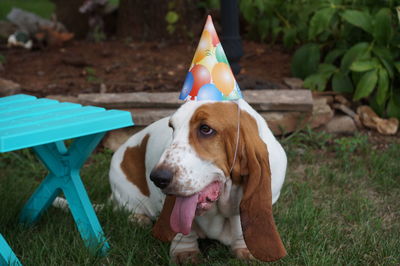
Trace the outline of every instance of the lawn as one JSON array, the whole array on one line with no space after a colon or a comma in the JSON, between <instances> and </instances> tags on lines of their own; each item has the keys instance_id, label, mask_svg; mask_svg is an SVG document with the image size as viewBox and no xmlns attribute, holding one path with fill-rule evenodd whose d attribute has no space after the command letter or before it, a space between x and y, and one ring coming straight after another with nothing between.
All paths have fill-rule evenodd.
<instances>
[{"instance_id":1,"label":"lawn","mask_svg":"<svg viewBox=\"0 0 400 266\"><path fill-rule=\"evenodd\" d=\"M54 10L54 5L51 1L47 0L0 0L0 20L5 19L8 13L10 12L13 7L17 7L24 10L32 12L38 15L49 19Z\"/></svg>"},{"instance_id":2,"label":"lawn","mask_svg":"<svg viewBox=\"0 0 400 266\"><path fill-rule=\"evenodd\" d=\"M275 217L280 233L289 255L275 264L282 265L398 265L400 261L400 203L398 199L400 192L400 143L392 143L384 147L378 146L363 135L334 139L328 135L305 130L282 140L289 157L289 167L286 181L280 198L274 209ZM107 258L97 258L89 254L84 247L71 216L58 209L52 208L44 215L37 225L31 228L24 228L16 224L19 211L40 181L46 172L28 149L21 151L1 154L0 165L2 172L0 183L1 200L0 205L0 231L12 247L24 265L168 265L168 246L150 237L150 228L141 228L127 221L128 213L122 211L114 212L110 206L97 213L112 248ZM104 203L110 193L108 185L108 165L112 152L103 149L92 156L83 171L82 175L89 194L94 203ZM231 256L228 248L214 241L202 241L200 245L203 251L204 265L245 265Z\"/></svg>"}]
</instances>

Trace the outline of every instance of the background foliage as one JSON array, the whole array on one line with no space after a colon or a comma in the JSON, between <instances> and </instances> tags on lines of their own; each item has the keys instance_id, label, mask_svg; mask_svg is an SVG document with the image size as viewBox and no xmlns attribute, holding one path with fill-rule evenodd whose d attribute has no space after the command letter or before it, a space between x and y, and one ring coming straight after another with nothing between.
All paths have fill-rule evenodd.
<instances>
[{"instance_id":1,"label":"background foliage","mask_svg":"<svg viewBox=\"0 0 400 266\"><path fill-rule=\"evenodd\" d=\"M400 18L400 0L289 0L285 1L277 0L240 0L239 4L242 20L243 30L247 38L274 43L282 43L286 48L295 50L292 65L292 74L305 80L305 87L318 91L331 90L349 94L354 100L369 104L380 116L395 117L400 118L400 34L399 30ZM0 7L0 18L4 18L14 4L44 17L49 18L54 9L53 3L48 0L27 1L19 0L2 0ZM178 35L177 29L179 25L184 25L185 36L193 37L193 33L185 24L184 14L178 8L180 1L170 0L166 11L161 18L166 24L164 28L171 35ZM202 13L206 13L219 8L219 0L202 0L195 3L194 8ZM119 0L110 0L114 4L118 5Z\"/></svg>"},{"instance_id":2,"label":"background foliage","mask_svg":"<svg viewBox=\"0 0 400 266\"><path fill-rule=\"evenodd\" d=\"M400 117L400 90L399 86L400 60L400 35L399 31L400 11L400 1L391 0L293 0L282 2L278 0L241 0L240 7L242 14L247 23L247 29L249 36L264 41L281 42L288 48L299 47L295 53L292 64L292 72L294 76L305 79L305 87L320 91L331 89L338 92L351 94L354 101L363 100L368 102L380 116Z\"/></svg>"}]
</instances>

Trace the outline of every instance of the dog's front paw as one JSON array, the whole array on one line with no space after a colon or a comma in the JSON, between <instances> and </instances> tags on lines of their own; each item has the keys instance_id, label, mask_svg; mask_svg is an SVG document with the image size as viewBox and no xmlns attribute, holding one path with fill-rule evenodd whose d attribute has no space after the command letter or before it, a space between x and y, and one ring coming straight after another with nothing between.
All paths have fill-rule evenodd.
<instances>
[{"instance_id":1,"label":"dog's front paw","mask_svg":"<svg viewBox=\"0 0 400 266\"><path fill-rule=\"evenodd\" d=\"M236 258L243 260L255 260L255 258L253 256L247 248L236 248L238 249L234 249L233 252Z\"/></svg>"},{"instance_id":2,"label":"dog's front paw","mask_svg":"<svg viewBox=\"0 0 400 266\"><path fill-rule=\"evenodd\" d=\"M188 251L181 251L175 252L172 256L172 261L177 264L179 265L186 264L199 264L201 261L201 254L199 250L192 250Z\"/></svg>"}]
</instances>

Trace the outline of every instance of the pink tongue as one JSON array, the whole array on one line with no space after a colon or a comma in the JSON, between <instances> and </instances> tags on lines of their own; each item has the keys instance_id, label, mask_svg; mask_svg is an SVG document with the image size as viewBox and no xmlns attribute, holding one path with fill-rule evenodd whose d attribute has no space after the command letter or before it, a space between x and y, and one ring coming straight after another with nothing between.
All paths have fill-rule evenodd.
<instances>
[{"instance_id":1,"label":"pink tongue","mask_svg":"<svg viewBox=\"0 0 400 266\"><path fill-rule=\"evenodd\" d=\"M174 232L179 233L186 235L190 233L192 224L194 218L199 194L194 194L193 196L185 197L176 197L175 203L170 219L170 225Z\"/></svg>"}]
</instances>

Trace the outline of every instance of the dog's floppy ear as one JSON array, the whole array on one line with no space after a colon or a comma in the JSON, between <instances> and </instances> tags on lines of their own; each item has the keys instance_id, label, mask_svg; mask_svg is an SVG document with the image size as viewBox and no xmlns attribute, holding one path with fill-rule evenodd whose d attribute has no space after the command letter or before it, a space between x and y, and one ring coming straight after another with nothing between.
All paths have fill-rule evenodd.
<instances>
[{"instance_id":1,"label":"dog's floppy ear","mask_svg":"<svg viewBox=\"0 0 400 266\"><path fill-rule=\"evenodd\" d=\"M167 195L164 202L163 208L157 221L153 227L152 232L153 236L164 242L168 242L172 241L176 234L171 228L170 225L170 218L175 202L175 196L171 196Z\"/></svg>"},{"instance_id":2,"label":"dog's floppy ear","mask_svg":"<svg viewBox=\"0 0 400 266\"><path fill-rule=\"evenodd\" d=\"M243 187L243 195L240 204L240 216L244 239L248 249L255 258L264 261L275 261L285 256L286 252L275 224L272 211L271 174L267 146L259 136L258 131L257 123L248 113L242 112L241 121L240 140L238 154L238 160L235 165L232 175L233 181L240 182Z\"/></svg>"}]
</instances>

